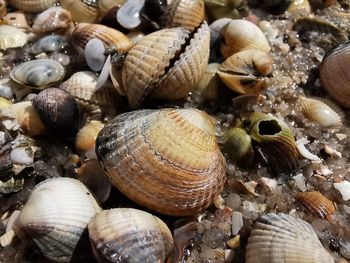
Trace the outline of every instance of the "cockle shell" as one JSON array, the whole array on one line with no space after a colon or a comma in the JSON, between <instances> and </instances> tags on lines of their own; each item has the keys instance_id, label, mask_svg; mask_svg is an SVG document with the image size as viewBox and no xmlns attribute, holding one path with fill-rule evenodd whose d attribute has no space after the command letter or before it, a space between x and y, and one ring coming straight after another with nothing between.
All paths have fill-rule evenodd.
<instances>
[{"instance_id":1,"label":"cockle shell","mask_svg":"<svg viewBox=\"0 0 350 263\"><path fill-rule=\"evenodd\" d=\"M299 263L303 262L314 263L333 263L335 262L331 255L323 247L316 234L310 224L305 221L286 214L281 213L277 214L273 213L269 213L259 218L251 232L246 249L245 260L246 258L246 263L282 263Z\"/></svg>"},{"instance_id":2,"label":"cockle shell","mask_svg":"<svg viewBox=\"0 0 350 263\"><path fill-rule=\"evenodd\" d=\"M222 43L221 47L221 51L224 57L226 58L237 52L248 49L256 49L266 53L270 51L270 47L268 42L262 31L253 23L247 20L235 19L229 23L222 29L221 33L224 39L224 43Z\"/></svg>"},{"instance_id":3,"label":"cockle shell","mask_svg":"<svg viewBox=\"0 0 350 263\"><path fill-rule=\"evenodd\" d=\"M350 45L347 43L338 46L332 50L328 52L324 58L320 68L320 77L322 85L327 92L343 107L350 108L350 70Z\"/></svg>"},{"instance_id":4,"label":"cockle shell","mask_svg":"<svg viewBox=\"0 0 350 263\"><path fill-rule=\"evenodd\" d=\"M51 6L52 6L55 4L56 0L9 0L10 4L22 11L28 13L37 13L45 10Z\"/></svg>"},{"instance_id":5,"label":"cockle shell","mask_svg":"<svg viewBox=\"0 0 350 263\"><path fill-rule=\"evenodd\" d=\"M104 124L99 121L93 120L84 125L79 131L76 136L75 144L77 152L85 152L95 148L95 142L99 132L101 131L104 126Z\"/></svg>"},{"instance_id":6,"label":"cockle shell","mask_svg":"<svg viewBox=\"0 0 350 263\"><path fill-rule=\"evenodd\" d=\"M95 22L99 18L99 14L98 1L96 0L60 0L61 6L66 9L70 11L71 14L74 21L79 23L86 22L91 23Z\"/></svg>"},{"instance_id":7,"label":"cockle shell","mask_svg":"<svg viewBox=\"0 0 350 263\"><path fill-rule=\"evenodd\" d=\"M23 47L28 41L29 38L27 34L21 29L13 26L5 25L0 25L0 50L6 50L9 48Z\"/></svg>"},{"instance_id":8,"label":"cockle shell","mask_svg":"<svg viewBox=\"0 0 350 263\"><path fill-rule=\"evenodd\" d=\"M21 233L23 232L32 239L46 257L57 262L69 262L81 236L91 218L101 210L93 196L86 187L82 183L75 179L69 178L56 178L49 179L37 185L30 195L14 225L15 232Z\"/></svg>"},{"instance_id":9,"label":"cockle shell","mask_svg":"<svg viewBox=\"0 0 350 263\"><path fill-rule=\"evenodd\" d=\"M32 28L33 32L37 34L45 34L53 32L60 33L62 33L68 29L73 26L73 23L71 15L69 11L59 6L53 6L38 15L34 21Z\"/></svg>"},{"instance_id":10,"label":"cockle shell","mask_svg":"<svg viewBox=\"0 0 350 263\"><path fill-rule=\"evenodd\" d=\"M88 226L91 244L96 258L99 262L127 262L131 263L144 262L165 262L173 247L173 239L170 231L164 222L157 217L149 213L140 210L128 208L118 208L116 209L104 210L93 217Z\"/></svg>"},{"instance_id":11,"label":"cockle shell","mask_svg":"<svg viewBox=\"0 0 350 263\"><path fill-rule=\"evenodd\" d=\"M28 86L35 89L42 89L50 85L63 79L65 75L65 70L63 66L58 62L53 60L47 59L36 59L38 60L33 60L25 62L19 65L11 71L10 76L11 80L23 85Z\"/></svg>"},{"instance_id":12,"label":"cockle shell","mask_svg":"<svg viewBox=\"0 0 350 263\"><path fill-rule=\"evenodd\" d=\"M105 44L106 48L113 48L119 52L127 52L133 45L131 41L122 33L112 28L99 24L79 23L75 28L72 34L71 41L76 50L82 55L84 54L85 47L88 41L94 38L98 38Z\"/></svg>"},{"instance_id":13,"label":"cockle shell","mask_svg":"<svg viewBox=\"0 0 350 263\"><path fill-rule=\"evenodd\" d=\"M322 127L326 128L331 127L340 127L342 124L344 117L345 117L343 112L337 105L330 101L326 99L322 98L308 98L304 97L300 98L301 106L302 113L310 120L317 123Z\"/></svg>"},{"instance_id":14,"label":"cockle shell","mask_svg":"<svg viewBox=\"0 0 350 263\"><path fill-rule=\"evenodd\" d=\"M319 217L321 218L325 218L330 221L333 221L332 215L336 210L335 204L319 192L315 191L312 192L300 192L296 194L296 200L299 202L314 214Z\"/></svg>"},{"instance_id":15,"label":"cockle shell","mask_svg":"<svg viewBox=\"0 0 350 263\"><path fill-rule=\"evenodd\" d=\"M126 58L122 71L122 79L125 92L132 107L138 107L147 95L156 98L175 100L185 97L194 87L198 83L206 68L209 55L209 43L210 39L208 26L205 22L192 33L182 28L175 28L159 30L142 38L129 52Z\"/></svg>"},{"instance_id":16,"label":"cockle shell","mask_svg":"<svg viewBox=\"0 0 350 263\"><path fill-rule=\"evenodd\" d=\"M182 27L186 29L191 31L200 25L202 21L204 21L205 16L204 15L205 11L204 4L203 0L173 0L165 9L164 13L161 17L161 22L164 27Z\"/></svg>"},{"instance_id":17,"label":"cockle shell","mask_svg":"<svg viewBox=\"0 0 350 263\"><path fill-rule=\"evenodd\" d=\"M33 44L30 50L31 54L39 54L45 52L53 52L63 48L67 43L65 38L59 35L49 35L42 38L41 38Z\"/></svg>"},{"instance_id":18,"label":"cockle shell","mask_svg":"<svg viewBox=\"0 0 350 263\"><path fill-rule=\"evenodd\" d=\"M113 185L135 202L152 210L165 214L178 216L195 214L207 207L215 199L222 189L225 175L225 161L216 143L214 122L206 113L193 109L163 109L161 110L140 110L119 115L107 124L100 133L96 141L96 153L109 178Z\"/></svg>"},{"instance_id":19,"label":"cockle shell","mask_svg":"<svg viewBox=\"0 0 350 263\"><path fill-rule=\"evenodd\" d=\"M269 55L264 52L257 50L251 49L247 49L234 54L225 60L221 65L218 70L218 74L221 80L232 90L241 94L255 94L266 88L267 86L266 76L272 72L272 66L273 62Z\"/></svg>"}]
</instances>

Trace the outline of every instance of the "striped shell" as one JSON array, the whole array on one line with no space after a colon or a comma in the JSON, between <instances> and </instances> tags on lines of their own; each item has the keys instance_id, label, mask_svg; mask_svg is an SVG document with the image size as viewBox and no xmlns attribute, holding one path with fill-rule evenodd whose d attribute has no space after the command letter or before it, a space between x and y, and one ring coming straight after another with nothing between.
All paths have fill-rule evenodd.
<instances>
[{"instance_id":1,"label":"striped shell","mask_svg":"<svg viewBox=\"0 0 350 263\"><path fill-rule=\"evenodd\" d=\"M164 222L157 217L149 213L140 210L127 208L119 208L115 209L105 210L97 214L90 222L88 226L91 244L96 258L100 262L126 262L130 263L145 262L165 262L173 247L173 239L170 231Z\"/></svg>"},{"instance_id":2,"label":"striped shell","mask_svg":"<svg viewBox=\"0 0 350 263\"><path fill-rule=\"evenodd\" d=\"M331 255L324 249L316 234L310 224L305 221L286 214L281 213L277 214L273 213L269 213L259 218L251 232L246 249L245 260L246 263L297 263L305 262L312 263L333 263L335 262Z\"/></svg>"},{"instance_id":3,"label":"striped shell","mask_svg":"<svg viewBox=\"0 0 350 263\"><path fill-rule=\"evenodd\" d=\"M161 17L161 22L164 27L175 27L179 26L191 31L200 25L202 21L204 21L205 16L205 12L204 4L203 0L174 0L166 7L165 11Z\"/></svg>"},{"instance_id":4,"label":"striped shell","mask_svg":"<svg viewBox=\"0 0 350 263\"><path fill-rule=\"evenodd\" d=\"M54 5L56 1L57 0L9 0L10 4L20 10L27 13L36 13L41 12Z\"/></svg>"},{"instance_id":5,"label":"striped shell","mask_svg":"<svg viewBox=\"0 0 350 263\"><path fill-rule=\"evenodd\" d=\"M125 92L132 107L138 107L147 95L156 98L175 100L185 97L194 87L198 83L207 67L210 37L208 25L204 22L199 28L192 33L182 28L174 28L157 31L144 37L129 51L124 64L122 72L122 79Z\"/></svg>"},{"instance_id":6,"label":"striped shell","mask_svg":"<svg viewBox=\"0 0 350 263\"><path fill-rule=\"evenodd\" d=\"M79 23L75 28L72 34L71 41L76 50L82 55L84 54L85 47L88 41L94 38L98 38L105 44L107 48L114 48L120 52L126 52L132 47L132 42L122 33L112 28L99 24Z\"/></svg>"},{"instance_id":7,"label":"striped shell","mask_svg":"<svg viewBox=\"0 0 350 263\"><path fill-rule=\"evenodd\" d=\"M9 48L13 48L20 47L24 46L28 41L28 35L21 29L13 26L5 25L0 25L0 50L5 50Z\"/></svg>"},{"instance_id":8,"label":"striped shell","mask_svg":"<svg viewBox=\"0 0 350 263\"><path fill-rule=\"evenodd\" d=\"M99 17L99 13L98 2L97 0L60 0L61 6L65 9L69 10L71 14L74 21L80 23L84 22L91 23L97 21Z\"/></svg>"},{"instance_id":9,"label":"striped shell","mask_svg":"<svg viewBox=\"0 0 350 263\"><path fill-rule=\"evenodd\" d=\"M113 185L135 202L150 209L164 214L181 216L194 214L208 207L222 189L225 175L225 161L217 145L215 135L215 127L212 120L206 113L193 109L164 109L160 110L142 110L121 114L108 123L100 133L96 141L96 152L100 161Z\"/></svg>"},{"instance_id":10,"label":"striped shell","mask_svg":"<svg viewBox=\"0 0 350 263\"><path fill-rule=\"evenodd\" d=\"M56 178L46 180L36 186L22 210L15 224L15 232L20 231L26 233L34 242L45 256L50 259L60 262L69 262L76 247L90 219L101 210L95 199L86 187L82 183L75 179L67 178Z\"/></svg>"},{"instance_id":11,"label":"striped shell","mask_svg":"<svg viewBox=\"0 0 350 263\"><path fill-rule=\"evenodd\" d=\"M323 86L326 91L343 107L350 108L350 49L350 45L347 43L338 46L334 49L327 53L322 62L320 69L320 78Z\"/></svg>"},{"instance_id":12,"label":"striped shell","mask_svg":"<svg viewBox=\"0 0 350 263\"><path fill-rule=\"evenodd\" d=\"M37 34L46 34L54 32L63 32L73 26L72 18L70 12L67 10L59 6L54 6L49 8L37 16L35 20L34 21L32 28L33 32Z\"/></svg>"},{"instance_id":13,"label":"striped shell","mask_svg":"<svg viewBox=\"0 0 350 263\"><path fill-rule=\"evenodd\" d=\"M315 215L321 218L325 218L330 221L333 221L332 216L332 215L336 210L335 204L319 192L315 191L312 192L300 192L296 194L296 200L299 202Z\"/></svg>"}]
</instances>

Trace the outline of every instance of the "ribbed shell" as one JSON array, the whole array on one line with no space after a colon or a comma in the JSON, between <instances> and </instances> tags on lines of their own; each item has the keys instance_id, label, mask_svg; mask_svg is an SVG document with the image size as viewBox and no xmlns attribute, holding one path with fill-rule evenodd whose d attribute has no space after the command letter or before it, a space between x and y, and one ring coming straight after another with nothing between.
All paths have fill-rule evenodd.
<instances>
[{"instance_id":1,"label":"ribbed shell","mask_svg":"<svg viewBox=\"0 0 350 263\"><path fill-rule=\"evenodd\" d=\"M55 4L56 0L10 0L11 5L12 5L18 9L19 9L24 12L29 13L37 13L45 10L51 6L52 6Z\"/></svg>"},{"instance_id":2,"label":"ribbed shell","mask_svg":"<svg viewBox=\"0 0 350 263\"><path fill-rule=\"evenodd\" d=\"M125 61L122 73L122 79L129 102L133 107L137 107L149 93L153 98L158 98L174 100L185 97L194 87L198 83L206 68L209 56L209 46L210 38L208 25L204 22L192 37L187 30L180 28L174 28L157 31L142 38L129 52Z\"/></svg>"},{"instance_id":3,"label":"ribbed shell","mask_svg":"<svg viewBox=\"0 0 350 263\"><path fill-rule=\"evenodd\" d=\"M216 142L213 120L206 113L193 109L163 109L161 110L142 110L121 114L108 123L100 133L96 141L96 152L101 163L104 167L111 182L122 192L139 204L160 213L179 216L195 214L207 207L220 192L223 186L225 174L225 161Z\"/></svg>"},{"instance_id":4,"label":"ribbed shell","mask_svg":"<svg viewBox=\"0 0 350 263\"><path fill-rule=\"evenodd\" d=\"M46 180L35 187L23 208L15 224L15 227L26 233L35 243L46 257L59 262L69 262L75 248L90 219L101 210L95 199L86 187L82 183L75 179L67 178L56 178Z\"/></svg>"},{"instance_id":5,"label":"ribbed shell","mask_svg":"<svg viewBox=\"0 0 350 263\"><path fill-rule=\"evenodd\" d=\"M321 65L320 70L320 76L322 84L325 90L343 107L350 108L350 46L347 42L347 44L342 44L337 47L326 55Z\"/></svg>"},{"instance_id":6,"label":"ribbed shell","mask_svg":"<svg viewBox=\"0 0 350 263\"><path fill-rule=\"evenodd\" d=\"M325 218L330 221L332 221L332 215L336 210L335 204L319 192L315 191L311 192L300 192L296 194L296 200L299 202L315 215L321 218Z\"/></svg>"},{"instance_id":7,"label":"ribbed shell","mask_svg":"<svg viewBox=\"0 0 350 263\"><path fill-rule=\"evenodd\" d=\"M20 47L24 46L28 41L28 35L21 29L13 26L5 25L0 25L0 50L5 50L9 48L13 48Z\"/></svg>"},{"instance_id":8,"label":"ribbed shell","mask_svg":"<svg viewBox=\"0 0 350 263\"><path fill-rule=\"evenodd\" d=\"M97 259L101 262L123 262L134 263L143 262L147 263L160 262L165 262L173 247L173 239L170 231L163 221L149 213L140 210L127 208L119 208L115 209L105 210L97 214L90 222L88 226L91 243Z\"/></svg>"},{"instance_id":9,"label":"ribbed shell","mask_svg":"<svg viewBox=\"0 0 350 263\"><path fill-rule=\"evenodd\" d=\"M173 0L167 7L165 11L161 17L161 21L164 27L182 27L186 29L191 31L198 27L203 20L204 22L205 14L205 9L203 0Z\"/></svg>"},{"instance_id":10,"label":"ribbed shell","mask_svg":"<svg viewBox=\"0 0 350 263\"><path fill-rule=\"evenodd\" d=\"M286 214L281 213L277 214L273 213L269 213L258 219L249 237L245 255L246 263L298 263L334 263L334 260L330 254L324 249L312 227L305 221Z\"/></svg>"},{"instance_id":11,"label":"ribbed shell","mask_svg":"<svg viewBox=\"0 0 350 263\"><path fill-rule=\"evenodd\" d=\"M86 45L89 40L93 38L97 38L101 40L108 48L114 48L120 52L126 52L132 47L132 43L127 37L127 36L115 29L99 24L79 23L75 28L72 34L71 41L76 50L82 55L84 55L84 50Z\"/></svg>"},{"instance_id":12,"label":"ribbed shell","mask_svg":"<svg viewBox=\"0 0 350 263\"><path fill-rule=\"evenodd\" d=\"M54 32L62 32L73 26L72 18L70 12L67 10L59 6L55 6L49 8L37 16L37 17L34 21L32 28L33 32L37 34L46 34Z\"/></svg>"},{"instance_id":13,"label":"ribbed shell","mask_svg":"<svg viewBox=\"0 0 350 263\"><path fill-rule=\"evenodd\" d=\"M99 18L99 14L98 1L94 0L60 0L61 6L66 9L70 11L71 14L74 21L79 23L86 22L91 23L95 22Z\"/></svg>"}]
</instances>

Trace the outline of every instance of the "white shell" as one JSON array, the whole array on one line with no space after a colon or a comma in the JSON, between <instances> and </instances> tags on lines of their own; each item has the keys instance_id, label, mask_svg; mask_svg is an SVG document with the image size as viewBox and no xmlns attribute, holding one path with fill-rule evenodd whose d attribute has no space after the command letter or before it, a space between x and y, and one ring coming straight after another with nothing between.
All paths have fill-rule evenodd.
<instances>
[{"instance_id":1,"label":"white shell","mask_svg":"<svg viewBox=\"0 0 350 263\"><path fill-rule=\"evenodd\" d=\"M103 67L106 60L106 56L104 54L105 50L104 44L100 39L96 38L91 38L87 43L85 47L84 53L85 55L85 59L90 69L96 72L102 70Z\"/></svg>"},{"instance_id":2,"label":"white shell","mask_svg":"<svg viewBox=\"0 0 350 263\"><path fill-rule=\"evenodd\" d=\"M141 19L140 14L145 2L145 0L127 0L120 8L117 13L116 17L119 24L125 28L129 29L133 29L140 25L141 21Z\"/></svg>"},{"instance_id":3,"label":"white shell","mask_svg":"<svg viewBox=\"0 0 350 263\"><path fill-rule=\"evenodd\" d=\"M5 25L0 25L0 50L5 50L9 48L13 48L20 47L24 46L28 41L28 36L23 30L13 26Z\"/></svg>"},{"instance_id":4,"label":"white shell","mask_svg":"<svg viewBox=\"0 0 350 263\"><path fill-rule=\"evenodd\" d=\"M286 214L281 213L277 214L273 213L268 213L270 214L263 215L256 223L249 237L245 255L246 263L299 263L303 262L314 263L334 263L334 259L332 257L325 249L322 245L312 227L305 221Z\"/></svg>"},{"instance_id":5,"label":"white shell","mask_svg":"<svg viewBox=\"0 0 350 263\"><path fill-rule=\"evenodd\" d=\"M75 248L90 219L101 210L96 201L85 185L75 179L69 178L55 178L46 180L36 186L22 210L15 224L15 231L24 231L35 243L46 257L59 262L69 262Z\"/></svg>"},{"instance_id":6,"label":"white shell","mask_svg":"<svg viewBox=\"0 0 350 263\"><path fill-rule=\"evenodd\" d=\"M348 201L350 198L350 182L346 180L343 181L338 183L334 183L333 185L335 189L336 189L341 193L343 200Z\"/></svg>"},{"instance_id":7,"label":"white shell","mask_svg":"<svg viewBox=\"0 0 350 263\"><path fill-rule=\"evenodd\" d=\"M31 50L30 50L32 54L38 54L44 52L53 52L58 50L62 48L67 44L65 38L59 35L49 35L42 38L41 38L32 45Z\"/></svg>"}]
</instances>

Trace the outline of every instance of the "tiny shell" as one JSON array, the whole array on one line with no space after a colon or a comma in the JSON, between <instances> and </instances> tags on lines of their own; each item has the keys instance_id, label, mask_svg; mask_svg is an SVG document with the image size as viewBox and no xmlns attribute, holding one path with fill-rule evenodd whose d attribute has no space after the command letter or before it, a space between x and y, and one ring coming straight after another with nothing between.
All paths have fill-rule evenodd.
<instances>
[{"instance_id":1,"label":"tiny shell","mask_svg":"<svg viewBox=\"0 0 350 263\"><path fill-rule=\"evenodd\" d=\"M333 184L334 188L338 190L342 196L343 200L348 201L350 198L350 182L346 180L343 181L338 183L335 183Z\"/></svg>"},{"instance_id":2,"label":"tiny shell","mask_svg":"<svg viewBox=\"0 0 350 263\"><path fill-rule=\"evenodd\" d=\"M312 227L305 221L286 214L280 213L278 214L270 213L260 217L256 223L249 237L245 255L246 263L269 263L273 262L296 263L306 262L311 263L333 263L335 262L331 255L323 247Z\"/></svg>"},{"instance_id":3,"label":"tiny shell","mask_svg":"<svg viewBox=\"0 0 350 263\"><path fill-rule=\"evenodd\" d=\"M174 242L170 231L164 222L157 217L140 210L128 208L119 208L101 211L90 222L88 226L91 243L95 255L99 262L117 262L115 259L118 259L118 262L125 262L133 263L142 262L165 262L173 247Z\"/></svg>"},{"instance_id":4,"label":"tiny shell","mask_svg":"<svg viewBox=\"0 0 350 263\"><path fill-rule=\"evenodd\" d=\"M98 1L94 0L60 0L61 6L66 9L70 11L71 14L74 21L79 23L86 22L91 23L97 21L99 14Z\"/></svg>"},{"instance_id":5,"label":"tiny shell","mask_svg":"<svg viewBox=\"0 0 350 263\"><path fill-rule=\"evenodd\" d=\"M45 10L51 6L52 6L55 4L56 0L10 0L9 3L18 9L27 13L37 13Z\"/></svg>"},{"instance_id":6,"label":"tiny shell","mask_svg":"<svg viewBox=\"0 0 350 263\"><path fill-rule=\"evenodd\" d=\"M98 134L102 129L105 125L99 121L97 121L93 120L84 125L79 131L76 136L76 142L75 140L76 150L79 152L85 152L95 148L95 142Z\"/></svg>"},{"instance_id":7,"label":"tiny shell","mask_svg":"<svg viewBox=\"0 0 350 263\"><path fill-rule=\"evenodd\" d=\"M21 29L13 26L5 25L0 25L0 50L6 50L9 48L23 47L28 41L28 35Z\"/></svg>"}]
</instances>

